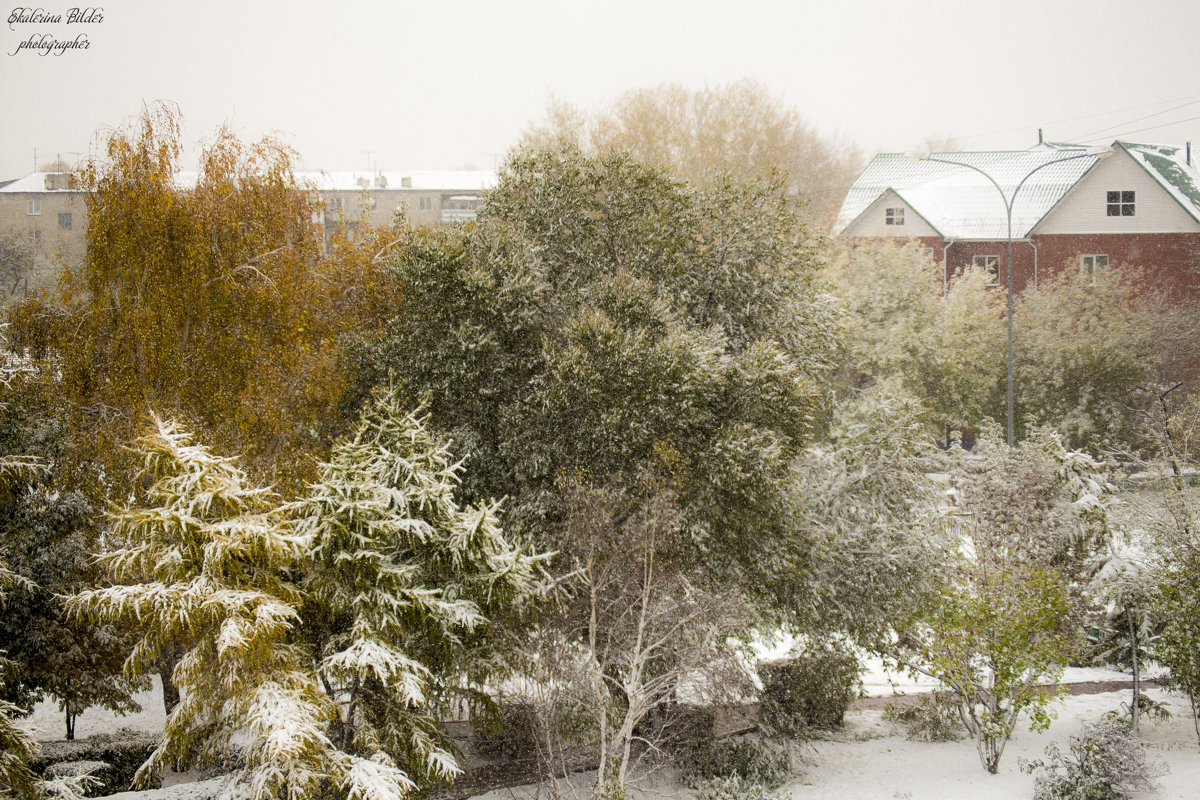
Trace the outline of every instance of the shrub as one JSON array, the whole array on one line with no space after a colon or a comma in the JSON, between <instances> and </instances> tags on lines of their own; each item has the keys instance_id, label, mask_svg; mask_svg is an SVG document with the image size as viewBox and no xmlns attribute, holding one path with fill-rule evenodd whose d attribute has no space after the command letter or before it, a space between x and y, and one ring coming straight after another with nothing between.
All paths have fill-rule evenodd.
<instances>
[{"instance_id":1,"label":"shrub","mask_svg":"<svg viewBox=\"0 0 1200 800\"><path fill-rule=\"evenodd\" d=\"M1054 743L1046 748L1046 759L1021 763L1021 770L1035 776L1035 800L1123 800L1129 792L1153 790L1152 778L1166 773L1165 765L1148 762L1143 746L1132 737L1128 724L1115 716L1108 716L1088 726L1077 736L1071 736L1065 755Z\"/></svg>"},{"instance_id":2,"label":"shrub","mask_svg":"<svg viewBox=\"0 0 1200 800\"><path fill-rule=\"evenodd\" d=\"M43 745L41 754L29 764L36 773L49 775L54 765L64 762L100 762L104 765L94 770L90 775L98 782L88 787L87 794L91 796L101 796L129 790L135 772L147 759L158 743L157 736L129 731L120 731L114 734L95 736L82 740L70 742L56 742Z\"/></svg>"},{"instance_id":3,"label":"shrub","mask_svg":"<svg viewBox=\"0 0 1200 800\"><path fill-rule=\"evenodd\" d=\"M697 795L697 800L767 800L773 796L773 792L766 786L735 775L730 777L705 779L696 785Z\"/></svg>"},{"instance_id":4,"label":"shrub","mask_svg":"<svg viewBox=\"0 0 1200 800\"><path fill-rule=\"evenodd\" d=\"M474 733L472 743L474 749L481 757L511 760L535 759L538 753L538 739L537 708L530 702L502 702L489 708L487 713L472 721Z\"/></svg>"},{"instance_id":5,"label":"shrub","mask_svg":"<svg viewBox=\"0 0 1200 800\"><path fill-rule=\"evenodd\" d=\"M806 738L809 728L834 728L840 726L859 685L859 666L856 656L840 645L828 645L795 658L760 665L759 674L764 685L760 694L759 727L767 735Z\"/></svg>"},{"instance_id":6,"label":"shrub","mask_svg":"<svg viewBox=\"0 0 1200 800\"><path fill-rule=\"evenodd\" d=\"M965 731L953 694L945 692L929 692L918 696L917 703L908 705L888 704L883 713L883 719L897 722L905 728L908 739L929 742L957 741L963 738Z\"/></svg>"},{"instance_id":7,"label":"shrub","mask_svg":"<svg viewBox=\"0 0 1200 800\"><path fill-rule=\"evenodd\" d=\"M739 778L739 785L756 784L767 787L775 787L783 784L791 774L791 755L789 747L784 743L767 737L751 736L741 736L718 740L710 740L696 745L677 762L685 784L698 789L707 785L712 788L731 778Z\"/></svg>"}]
</instances>

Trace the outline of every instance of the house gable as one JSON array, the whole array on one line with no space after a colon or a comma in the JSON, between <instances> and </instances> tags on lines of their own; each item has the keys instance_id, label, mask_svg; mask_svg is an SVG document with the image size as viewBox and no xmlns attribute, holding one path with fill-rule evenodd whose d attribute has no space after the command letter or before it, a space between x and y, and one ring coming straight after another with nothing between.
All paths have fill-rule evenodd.
<instances>
[{"instance_id":1,"label":"house gable","mask_svg":"<svg viewBox=\"0 0 1200 800\"><path fill-rule=\"evenodd\" d=\"M1200 224L1161 183L1123 147L1118 147L1111 157L1097 162L1035 226L1031 233L1042 235L1175 233L1200 233ZM1114 192L1121 193L1114 198L1109 194ZM1116 199L1115 205L1109 199Z\"/></svg>"},{"instance_id":2,"label":"house gable","mask_svg":"<svg viewBox=\"0 0 1200 800\"><path fill-rule=\"evenodd\" d=\"M848 237L888 237L905 239L921 237L940 237L941 233L931 226L912 205L907 202L893 189L887 189L859 215L844 228L840 235Z\"/></svg>"}]
</instances>

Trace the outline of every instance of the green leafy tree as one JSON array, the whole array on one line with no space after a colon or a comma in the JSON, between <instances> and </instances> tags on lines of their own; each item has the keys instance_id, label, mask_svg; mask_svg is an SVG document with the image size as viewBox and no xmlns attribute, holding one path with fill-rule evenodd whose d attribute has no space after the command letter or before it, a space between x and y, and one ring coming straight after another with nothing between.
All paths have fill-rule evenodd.
<instances>
[{"instance_id":1,"label":"green leafy tree","mask_svg":"<svg viewBox=\"0 0 1200 800\"><path fill-rule=\"evenodd\" d=\"M444 233L409 231L390 262L404 293L386 335L370 352L368 380L393 380L409 397L429 396L432 423L455 438L473 465L464 487L468 501L508 494L509 524L544 547L559 547L567 513L558 480L579 468L599 482L634 480L664 447L676 454L681 484L678 500L687 547L679 553L713 578L747 590L759 608L788 608L808 568L800 563L801 537L796 536L793 462L813 436L822 400L821 381L835 361L838 332L835 309L816 283L817 260L777 183L722 184L700 191L620 155L592 159L568 149L513 154L478 226Z\"/></svg>"},{"instance_id":2,"label":"green leafy tree","mask_svg":"<svg viewBox=\"0 0 1200 800\"><path fill-rule=\"evenodd\" d=\"M1181 299L1168 297L1161 289L1150 284L1136 268L1115 268L1097 273L1094 284L1077 269L1069 267L1021 293L1015 312L1015 418L1019 436L1037 426L1051 426L1063 434L1071 447L1088 447L1093 453L1108 447L1136 445L1136 425L1142 410L1137 388L1145 383L1170 376L1174 381L1187 374L1187 358L1194 350L1196 318L1194 309ZM1002 412L999 399L994 407L997 419Z\"/></svg>"},{"instance_id":3,"label":"green leafy tree","mask_svg":"<svg viewBox=\"0 0 1200 800\"><path fill-rule=\"evenodd\" d=\"M875 649L890 641L895 623L908 617L941 588L941 582L953 548L944 525L945 495L929 475L949 471L949 463L927 430L924 406L902 390L898 381L886 381L864 390L859 396L835 402L828 439L808 449L797 470L803 529L811 533L812 561L819 576L805 613L810 621L803 627L833 635L847 633L864 646Z\"/></svg>"},{"instance_id":4,"label":"green leafy tree","mask_svg":"<svg viewBox=\"0 0 1200 800\"><path fill-rule=\"evenodd\" d=\"M67 619L61 597L92 583L97 574L89 552L98 544L93 508L79 492L55 489L55 466L62 451L61 421L53 397L58 381L27 361L12 360L0 390L0 458L9 466L0 491L0 532L10 568L33 587L12 596L0 620L0 651L7 651L10 667L1 698L28 710L47 693L57 699L65 714L67 739L74 739L74 719L87 708L96 704L118 712L137 709L130 693L136 688L121 678L121 664L129 647L124 632L109 626L82 625Z\"/></svg>"},{"instance_id":5,"label":"green leafy tree","mask_svg":"<svg viewBox=\"0 0 1200 800\"><path fill-rule=\"evenodd\" d=\"M0 698L0 798L8 799L32 800L36 795L37 780L28 765L38 752L37 743L29 733L14 724L14 719L23 711L20 707ZM7 590L14 586L24 590L34 588L27 580L8 570L0 560L0 610L4 607L7 597ZM0 688L7 688L5 677L10 674L11 666L0 650Z\"/></svg>"},{"instance_id":6,"label":"green leafy tree","mask_svg":"<svg viewBox=\"0 0 1200 800\"><path fill-rule=\"evenodd\" d=\"M905 392L927 403L926 423L940 434L947 429L977 428L994 410L997 396L1003 393L1003 297L988 289L982 272L972 269L954 277L947 287L938 278L936 265L916 242L901 243L875 242L855 246L838 254L831 262L832 278L847 306L846 381L855 388L898 379Z\"/></svg>"},{"instance_id":7,"label":"green leafy tree","mask_svg":"<svg viewBox=\"0 0 1200 800\"><path fill-rule=\"evenodd\" d=\"M1110 490L1095 462L1082 453L1066 451L1057 437L1043 430L1011 449L1002 444L997 426L984 428L977 449L983 460L974 457L964 463L958 521L962 555L946 576L943 592L900 628L896 651L899 662L941 681L954 691L960 717L976 743L982 765L993 774L1021 713L1029 713L1035 728L1044 729L1050 720L1046 707L1050 698L1037 684L1055 682L1078 647L1076 625L1083 568L1107 524L1104 499Z\"/></svg>"}]
</instances>

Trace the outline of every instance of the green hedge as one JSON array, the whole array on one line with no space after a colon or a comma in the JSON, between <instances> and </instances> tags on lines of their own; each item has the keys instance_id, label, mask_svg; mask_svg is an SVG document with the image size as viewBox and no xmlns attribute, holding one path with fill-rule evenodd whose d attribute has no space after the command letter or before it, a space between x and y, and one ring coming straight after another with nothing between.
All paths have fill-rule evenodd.
<instances>
[{"instance_id":1,"label":"green hedge","mask_svg":"<svg viewBox=\"0 0 1200 800\"><path fill-rule=\"evenodd\" d=\"M845 648L835 645L827 645L787 660L760 664L759 675L764 687L760 692L759 728L767 735L804 738L810 728L833 728L842 726L847 711L859 688L859 666L856 656Z\"/></svg>"},{"instance_id":2,"label":"green hedge","mask_svg":"<svg viewBox=\"0 0 1200 800\"><path fill-rule=\"evenodd\" d=\"M44 775L52 765L64 762L89 761L103 762L106 766L92 773L101 783L88 789L88 795L95 797L129 790L133 776L158 744L158 737L147 734L133 733L123 734L119 732L115 734L91 737L82 740L46 743L41 746L41 754L31 763L31 767L38 775Z\"/></svg>"}]
</instances>

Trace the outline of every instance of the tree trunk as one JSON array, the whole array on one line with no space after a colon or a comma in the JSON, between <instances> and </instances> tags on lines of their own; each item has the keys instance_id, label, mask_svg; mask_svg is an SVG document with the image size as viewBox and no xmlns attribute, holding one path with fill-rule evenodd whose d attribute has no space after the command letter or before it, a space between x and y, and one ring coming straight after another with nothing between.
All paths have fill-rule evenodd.
<instances>
[{"instance_id":1,"label":"tree trunk","mask_svg":"<svg viewBox=\"0 0 1200 800\"><path fill-rule=\"evenodd\" d=\"M183 656L179 646L173 646L163 653L158 663L158 672L161 680L163 700L165 712L168 716L180 702L180 693L173 680L173 670L178 661Z\"/></svg>"},{"instance_id":2,"label":"tree trunk","mask_svg":"<svg viewBox=\"0 0 1200 800\"><path fill-rule=\"evenodd\" d=\"M1140 705L1140 671L1138 657L1138 643L1137 628L1133 608L1127 607L1126 612L1131 640L1132 676L1132 692L1131 729L1136 735L1139 731Z\"/></svg>"},{"instance_id":3,"label":"tree trunk","mask_svg":"<svg viewBox=\"0 0 1200 800\"><path fill-rule=\"evenodd\" d=\"M66 741L75 741L75 725L78 714L73 713L69 705L65 707L66 727Z\"/></svg>"},{"instance_id":4,"label":"tree trunk","mask_svg":"<svg viewBox=\"0 0 1200 800\"><path fill-rule=\"evenodd\" d=\"M1198 746L1200 746L1200 718L1197 707L1195 693L1190 687L1188 693L1192 714L1193 726L1196 733Z\"/></svg>"}]
</instances>

